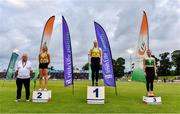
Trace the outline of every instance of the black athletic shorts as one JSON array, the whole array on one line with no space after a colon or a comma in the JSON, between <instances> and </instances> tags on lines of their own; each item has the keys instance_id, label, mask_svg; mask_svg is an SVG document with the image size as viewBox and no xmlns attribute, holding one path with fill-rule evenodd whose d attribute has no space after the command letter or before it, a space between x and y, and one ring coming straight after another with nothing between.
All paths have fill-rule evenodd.
<instances>
[{"instance_id":1,"label":"black athletic shorts","mask_svg":"<svg viewBox=\"0 0 180 114\"><path fill-rule=\"evenodd\" d=\"M48 69L48 63L40 63L39 65L39 69Z\"/></svg>"},{"instance_id":2,"label":"black athletic shorts","mask_svg":"<svg viewBox=\"0 0 180 114\"><path fill-rule=\"evenodd\" d=\"M91 60L91 68L92 70L95 69L97 70L100 69L100 58L98 57L92 57Z\"/></svg>"},{"instance_id":3,"label":"black athletic shorts","mask_svg":"<svg viewBox=\"0 0 180 114\"><path fill-rule=\"evenodd\" d=\"M154 80L155 76L155 72L154 67L146 67L146 77L151 80Z\"/></svg>"}]
</instances>

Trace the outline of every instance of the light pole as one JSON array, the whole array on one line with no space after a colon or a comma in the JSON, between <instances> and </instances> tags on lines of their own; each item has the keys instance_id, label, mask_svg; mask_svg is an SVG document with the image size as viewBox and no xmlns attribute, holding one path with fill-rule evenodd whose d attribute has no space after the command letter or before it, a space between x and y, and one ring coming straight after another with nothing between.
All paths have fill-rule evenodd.
<instances>
[{"instance_id":1,"label":"light pole","mask_svg":"<svg viewBox=\"0 0 180 114\"><path fill-rule=\"evenodd\" d=\"M88 79L91 80L92 79L91 74L92 73L91 70L91 65L90 67L91 59L90 61L91 57L89 53L88 56Z\"/></svg>"},{"instance_id":2,"label":"light pole","mask_svg":"<svg viewBox=\"0 0 180 114\"><path fill-rule=\"evenodd\" d=\"M128 54L130 54L130 74L131 76L132 68L132 56L133 52L134 52L132 48L128 48L130 49L127 49Z\"/></svg>"}]
</instances>

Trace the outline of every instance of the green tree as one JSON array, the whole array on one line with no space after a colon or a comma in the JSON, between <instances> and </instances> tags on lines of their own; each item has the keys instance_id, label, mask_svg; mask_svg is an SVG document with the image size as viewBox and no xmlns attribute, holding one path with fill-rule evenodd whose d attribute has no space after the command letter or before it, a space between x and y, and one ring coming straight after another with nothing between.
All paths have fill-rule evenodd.
<instances>
[{"instance_id":1,"label":"green tree","mask_svg":"<svg viewBox=\"0 0 180 114\"><path fill-rule=\"evenodd\" d=\"M159 55L160 59L159 63L160 61L160 65L158 67L157 72L159 76L166 76L171 74L171 71L170 70L172 66L172 64L169 57L170 53L169 52L165 52Z\"/></svg>"},{"instance_id":2,"label":"green tree","mask_svg":"<svg viewBox=\"0 0 180 114\"><path fill-rule=\"evenodd\" d=\"M156 67L157 67L159 60L155 55L152 55L153 59L154 57L156 62Z\"/></svg>"},{"instance_id":3,"label":"green tree","mask_svg":"<svg viewBox=\"0 0 180 114\"><path fill-rule=\"evenodd\" d=\"M89 69L88 65L89 67L89 63L87 63L81 68L84 70L88 70Z\"/></svg>"},{"instance_id":4,"label":"green tree","mask_svg":"<svg viewBox=\"0 0 180 114\"><path fill-rule=\"evenodd\" d=\"M125 65L124 67L125 63L125 59L121 57L117 58L115 61L113 58L113 68L115 77L120 77L124 76ZM90 64L86 63L82 68L84 70L88 70L88 65Z\"/></svg>"},{"instance_id":5,"label":"green tree","mask_svg":"<svg viewBox=\"0 0 180 114\"><path fill-rule=\"evenodd\" d=\"M173 65L175 68L175 72L174 70L175 75L180 75L180 50L176 50L172 52L171 55Z\"/></svg>"},{"instance_id":6,"label":"green tree","mask_svg":"<svg viewBox=\"0 0 180 114\"><path fill-rule=\"evenodd\" d=\"M117 58L115 61L113 58L113 63L114 73L115 77L120 77L124 76L125 65L124 67L125 63L125 59L121 57Z\"/></svg>"}]
</instances>

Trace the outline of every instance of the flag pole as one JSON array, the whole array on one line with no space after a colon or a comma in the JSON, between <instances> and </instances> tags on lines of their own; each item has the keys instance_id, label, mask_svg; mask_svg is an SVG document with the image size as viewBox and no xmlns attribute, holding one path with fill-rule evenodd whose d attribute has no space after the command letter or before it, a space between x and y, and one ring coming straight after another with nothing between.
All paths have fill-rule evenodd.
<instances>
[{"instance_id":1,"label":"flag pole","mask_svg":"<svg viewBox=\"0 0 180 114\"><path fill-rule=\"evenodd\" d=\"M118 95L116 83L116 80L115 82L115 91L116 97Z\"/></svg>"},{"instance_id":2,"label":"flag pole","mask_svg":"<svg viewBox=\"0 0 180 114\"><path fill-rule=\"evenodd\" d=\"M115 90L115 95L117 96L118 95L117 88L115 74L114 76L114 80L115 88L114 86Z\"/></svg>"},{"instance_id":3,"label":"flag pole","mask_svg":"<svg viewBox=\"0 0 180 114\"><path fill-rule=\"evenodd\" d=\"M75 94L74 87L74 83L73 82L72 89L72 93L74 97Z\"/></svg>"},{"instance_id":4,"label":"flag pole","mask_svg":"<svg viewBox=\"0 0 180 114\"><path fill-rule=\"evenodd\" d=\"M72 66L72 91L73 97L75 95L74 86L74 79L73 68L73 64Z\"/></svg>"}]
</instances>

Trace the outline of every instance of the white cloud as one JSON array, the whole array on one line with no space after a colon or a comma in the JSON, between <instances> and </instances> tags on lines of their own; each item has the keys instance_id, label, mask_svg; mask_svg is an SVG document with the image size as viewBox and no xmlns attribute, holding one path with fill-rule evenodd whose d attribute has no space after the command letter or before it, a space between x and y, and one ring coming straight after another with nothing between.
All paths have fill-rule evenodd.
<instances>
[{"instance_id":1,"label":"white cloud","mask_svg":"<svg viewBox=\"0 0 180 114\"><path fill-rule=\"evenodd\" d=\"M24 0L4 0L4 1L6 4L16 8L23 8L27 7L26 1Z\"/></svg>"}]
</instances>

